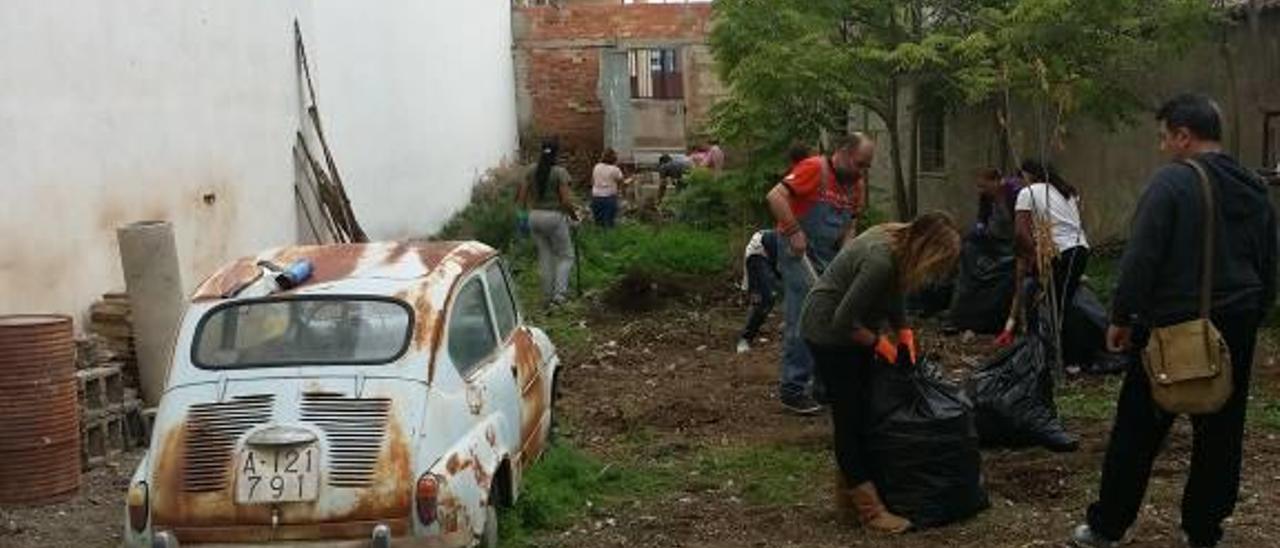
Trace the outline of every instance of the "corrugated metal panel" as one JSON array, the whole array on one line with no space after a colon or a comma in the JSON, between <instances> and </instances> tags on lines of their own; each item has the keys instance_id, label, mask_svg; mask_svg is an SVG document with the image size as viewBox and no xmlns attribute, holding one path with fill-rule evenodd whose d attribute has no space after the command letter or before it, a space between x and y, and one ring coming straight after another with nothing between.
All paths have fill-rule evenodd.
<instances>
[{"instance_id":1,"label":"corrugated metal panel","mask_svg":"<svg viewBox=\"0 0 1280 548\"><path fill-rule=\"evenodd\" d=\"M374 473L385 437L391 400L387 398L353 399L331 394L311 393L303 396L301 415L302 420L320 427L325 433L329 444L326 465L328 469L328 484L334 487L357 488L366 487L372 484Z\"/></svg>"},{"instance_id":2,"label":"corrugated metal panel","mask_svg":"<svg viewBox=\"0 0 1280 548\"><path fill-rule=\"evenodd\" d=\"M239 396L227 402L193 404L188 413L184 451L183 474L183 487L186 492L220 491L228 487L228 473L237 441L249 429L267 422L271 419L274 400L272 395Z\"/></svg>"}]
</instances>

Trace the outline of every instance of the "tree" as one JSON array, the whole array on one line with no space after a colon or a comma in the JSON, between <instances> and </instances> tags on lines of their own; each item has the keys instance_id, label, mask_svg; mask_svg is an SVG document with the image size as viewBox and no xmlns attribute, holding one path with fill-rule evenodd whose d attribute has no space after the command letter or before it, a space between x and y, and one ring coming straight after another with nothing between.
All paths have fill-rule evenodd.
<instances>
[{"instance_id":1,"label":"tree","mask_svg":"<svg viewBox=\"0 0 1280 548\"><path fill-rule=\"evenodd\" d=\"M1053 120L1041 147L1045 147L1072 115L1086 114L1109 123L1121 122L1145 104L1137 78L1165 56L1181 51L1205 35L1214 9L1204 0L717 0L711 40L721 78L731 87L731 95L713 110L713 128L721 137L764 153L777 154L793 139L815 140L822 131L843 129L851 105L863 106L884 121L889 138L896 212L903 219L915 216L918 200L914 157L904 174L905 143L916 141L919 113L915 105L923 90L950 105L1016 97L1044 107Z\"/></svg>"}]
</instances>

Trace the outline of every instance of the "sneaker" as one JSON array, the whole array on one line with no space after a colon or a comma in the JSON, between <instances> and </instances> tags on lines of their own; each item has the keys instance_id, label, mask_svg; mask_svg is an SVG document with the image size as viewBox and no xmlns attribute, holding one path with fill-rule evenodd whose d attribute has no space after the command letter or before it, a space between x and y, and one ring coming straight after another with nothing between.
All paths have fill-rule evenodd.
<instances>
[{"instance_id":1,"label":"sneaker","mask_svg":"<svg viewBox=\"0 0 1280 548\"><path fill-rule=\"evenodd\" d=\"M1119 546L1120 542L1108 540L1094 532L1088 524L1081 524L1074 529L1071 536L1070 546L1077 548L1114 548Z\"/></svg>"},{"instance_id":2,"label":"sneaker","mask_svg":"<svg viewBox=\"0 0 1280 548\"><path fill-rule=\"evenodd\" d=\"M736 346L736 352L739 354L744 354L750 351L751 347L750 343L745 339L739 339Z\"/></svg>"},{"instance_id":3,"label":"sneaker","mask_svg":"<svg viewBox=\"0 0 1280 548\"><path fill-rule=\"evenodd\" d=\"M798 396L785 396L781 397L781 403L786 410L794 414L802 416L812 416L821 412L822 406L812 398L806 395Z\"/></svg>"}]
</instances>

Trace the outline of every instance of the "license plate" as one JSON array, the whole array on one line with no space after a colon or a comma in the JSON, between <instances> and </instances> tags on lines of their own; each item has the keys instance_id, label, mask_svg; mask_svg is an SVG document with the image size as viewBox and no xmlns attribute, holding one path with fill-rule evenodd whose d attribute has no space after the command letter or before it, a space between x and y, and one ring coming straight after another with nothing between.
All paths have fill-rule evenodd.
<instances>
[{"instance_id":1,"label":"license plate","mask_svg":"<svg viewBox=\"0 0 1280 548\"><path fill-rule=\"evenodd\" d=\"M318 497L319 479L319 452L315 446L295 446L291 447L251 447L241 452L237 469L236 502L240 504L261 504L312 501Z\"/></svg>"}]
</instances>

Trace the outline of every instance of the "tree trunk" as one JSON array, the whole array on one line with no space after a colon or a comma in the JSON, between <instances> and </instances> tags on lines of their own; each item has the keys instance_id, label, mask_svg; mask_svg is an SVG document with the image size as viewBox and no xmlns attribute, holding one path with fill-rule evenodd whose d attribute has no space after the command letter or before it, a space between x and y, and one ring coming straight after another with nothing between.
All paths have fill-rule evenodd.
<instances>
[{"instance_id":1,"label":"tree trunk","mask_svg":"<svg viewBox=\"0 0 1280 548\"><path fill-rule=\"evenodd\" d=\"M911 154L909 160L909 177L907 181L907 202L909 219L914 219L919 213L919 201L918 197L920 145L919 136L919 121L920 117L919 98L919 87L914 84L908 87L908 93L911 98L908 109L909 139Z\"/></svg>"},{"instance_id":2,"label":"tree trunk","mask_svg":"<svg viewBox=\"0 0 1280 548\"><path fill-rule=\"evenodd\" d=\"M910 220L910 210L908 206L908 197L902 163L902 149L900 125L898 120L899 114L898 85L895 79L890 85L889 112L885 113L884 119L889 136L891 161L893 169L894 181L894 194L896 210L896 218L901 221Z\"/></svg>"}]
</instances>

